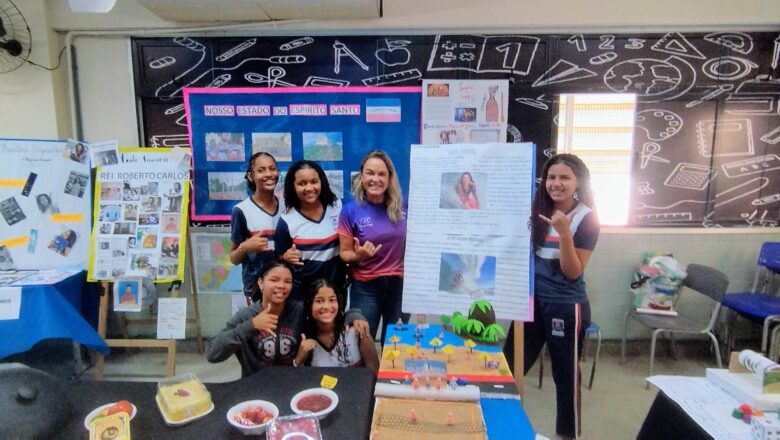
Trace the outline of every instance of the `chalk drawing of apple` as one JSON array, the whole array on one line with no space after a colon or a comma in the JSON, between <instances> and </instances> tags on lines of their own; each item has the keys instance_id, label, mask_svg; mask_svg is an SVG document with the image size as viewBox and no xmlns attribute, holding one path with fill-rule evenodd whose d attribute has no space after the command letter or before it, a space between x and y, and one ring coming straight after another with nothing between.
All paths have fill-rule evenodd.
<instances>
[{"instance_id":1,"label":"chalk drawing of apple","mask_svg":"<svg viewBox=\"0 0 780 440\"><path fill-rule=\"evenodd\" d=\"M405 40L386 40L387 48L383 48L379 49L375 52L375 56L378 61L387 66L395 66L404 65L408 63L410 59L410 53L406 46L406 45L411 44L411 41Z\"/></svg>"}]
</instances>

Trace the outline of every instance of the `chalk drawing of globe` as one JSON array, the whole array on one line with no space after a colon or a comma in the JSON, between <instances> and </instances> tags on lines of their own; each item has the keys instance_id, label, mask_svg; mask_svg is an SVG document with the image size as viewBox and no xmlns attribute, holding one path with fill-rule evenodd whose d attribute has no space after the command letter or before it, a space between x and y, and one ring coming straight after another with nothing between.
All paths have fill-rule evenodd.
<instances>
[{"instance_id":1,"label":"chalk drawing of globe","mask_svg":"<svg viewBox=\"0 0 780 440\"><path fill-rule=\"evenodd\" d=\"M653 102L672 98L680 94L680 89L685 88L683 82L683 73L681 69L666 60L648 59L640 58L617 63L604 74L604 82L606 86L615 92L622 93L634 93L641 97L649 98L644 102Z\"/></svg>"}]
</instances>

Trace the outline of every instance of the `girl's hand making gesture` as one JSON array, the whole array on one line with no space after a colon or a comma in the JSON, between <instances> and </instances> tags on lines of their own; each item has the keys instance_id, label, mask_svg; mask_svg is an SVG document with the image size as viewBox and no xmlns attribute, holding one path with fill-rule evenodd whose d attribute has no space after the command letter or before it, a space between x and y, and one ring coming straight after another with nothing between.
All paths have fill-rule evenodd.
<instances>
[{"instance_id":1,"label":"girl's hand making gesture","mask_svg":"<svg viewBox=\"0 0 780 440\"><path fill-rule=\"evenodd\" d=\"M563 235L570 232L571 217L559 210L556 210L549 218L539 213L539 218L541 219L550 225L557 231L559 235Z\"/></svg>"},{"instance_id":2,"label":"girl's hand making gesture","mask_svg":"<svg viewBox=\"0 0 780 440\"><path fill-rule=\"evenodd\" d=\"M269 333L273 336L276 337L275 331L277 327L278 321L278 316L271 312L271 304L269 303L266 309L252 319L253 327L259 331L264 331Z\"/></svg>"},{"instance_id":3,"label":"girl's hand making gesture","mask_svg":"<svg viewBox=\"0 0 780 440\"><path fill-rule=\"evenodd\" d=\"M291 248L284 252L282 259L290 264L299 266L304 264L302 260L300 251L297 250L294 243Z\"/></svg>"},{"instance_id":4,"label":"girl's hand making gesture","mask_svg":"<svg viewBox=\"0 0 780 440\"><path fill-rule=\"evenodd\" d=\"M312 350L313 350L317 343L316 339L307 339L305 334L301 333L301 340L298 351L296 355L295 360L296 365L302 365L308 357Z\"/></svg>"}]
</instances>

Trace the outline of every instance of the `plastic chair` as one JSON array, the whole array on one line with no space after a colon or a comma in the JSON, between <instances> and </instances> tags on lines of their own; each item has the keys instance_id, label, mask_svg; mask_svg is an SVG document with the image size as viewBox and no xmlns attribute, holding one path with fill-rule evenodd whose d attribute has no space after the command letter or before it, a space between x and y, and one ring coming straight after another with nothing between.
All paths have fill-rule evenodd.
<instances>
[{"instance_id":1,"label":"plastic chair","mask_svg":"<svg viewBox=\"0 0 780 440\"><path fill-rule=\"evenodd\" d=\"M600 354L601 346L601 334L600 327L595 323L591 321L590 325L586 330L585 339L583 349L583 361L588 351L588 338L595 334L597 338L597 344L595 353L593 359L588 386L588 389L592 389L592 386L596 369L597 362ZM546 350L546 344L540 356L539 381L539 388L541 389L543 385L544 357Z\"/></svg>"},{"instance_id":2,"label":"plastic chair","mask_svg":"<svg viewBox=\"0 0 780 440\"><path fill-rule=\"evenodd\" d=\"M773 322L780 322L780 297L772 295L772 288L775 283L775 279L780 272L780 242L764 242L761 248L757 263L758 267L754 279L753 286L749 292L730 293L723 298L723 305L749 320L756 322L763 322L761 351L766 354L768 349L769 330ZM733 340L729 339L731 347Z\"/></svg>"},{"instance_id":3,"label":"plastic chair","mask_svg":"<svg viewBox=\"0 0 780 440\"><path fill-rule=\"evenodd\" d=\"M713 306L708 320L704 321L699 318L687 316L680 312L677 316L668 316L640 313L632 306L625 316L625 326L621 349L621 362L625 361L626 340L630 318L634 319L647 327L654 329L651 340L649 376L652 376L657 335L663 332L669 332L673 338L673 333L705 334L709 336L714 346L718 367L722 368L721 356L718 341L712 331L717 320L722 301L726 293L729 282L727 276L718 270L707 266L696 264L689 264L686 269L687 273L683 285L710 298L715 302Z\"/></svg>"}]
</instances>

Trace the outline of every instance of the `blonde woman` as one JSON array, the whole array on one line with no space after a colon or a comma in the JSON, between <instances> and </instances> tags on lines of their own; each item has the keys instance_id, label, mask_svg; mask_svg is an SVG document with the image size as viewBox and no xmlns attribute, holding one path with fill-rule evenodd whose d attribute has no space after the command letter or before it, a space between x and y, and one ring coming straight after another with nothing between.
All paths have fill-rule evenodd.
<instances>
[{"instance_id":1,"label":"blonde woman","mask_svg":"<svg viewBox=\"0 0 780 440\"><path fill-rule=\"evenodd\" d=\"M401 311L403 281L403 264L406 234L406 212L397 174L391 159L383 150L372 150L361 161L360 171L352 181L353 200L342 209L337 230L339 237L341 259L350 266L353 281L350 293L350 306L361 310L368 321L372 336L376 337L380 316L385 326L396 323L400 317L406 323L409 317Z\"/></svg>"}]
</instances>

